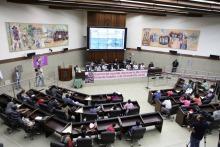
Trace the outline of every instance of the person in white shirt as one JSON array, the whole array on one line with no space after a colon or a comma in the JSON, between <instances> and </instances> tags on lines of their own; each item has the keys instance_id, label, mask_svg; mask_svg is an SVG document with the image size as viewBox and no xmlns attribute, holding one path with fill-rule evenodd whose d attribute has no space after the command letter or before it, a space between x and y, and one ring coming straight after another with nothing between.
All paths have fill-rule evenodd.
<instances>
[{"instance_id":1,"label":"person in white shirt","mask_svg":"<svg viewBox=\"0 0 220 147\"><path fill-rule=\"evenodd\" d=\"M131 68L130 64L127 64L126 67L126 69L130 70Z\"/></svg>"},{"instance_id":2,"label":"person in white shirt","mask_svg":"<svg viewBox=\"0 0 220 147\"><path fill-rule=\"evenodd\" d=\"M97 65L96 67L95 65L95 70L97 71L101 71L101 67Z\"/></svg>"},{"instance_id":3,"label":"person in white shirt","mask_svg":"<svg viewBox=\"0 0 220 147\"><path fill-rule=\"evenodd\" d=\"M81 71L79 65L77 65L76 68L76 72L80 72Z\"/></svg>"},{"instance_id":4,"label":"person in white shirt","mask_svg":"<svg viewBox=\"0 0 220 147\"><path fill-rule=\"evenodd\" d=\"M143 63L142 63L140 67L140 69L144 69L145 67Z\"/></svg>"},{"instance_id":5,"label":"person in white shirt","mask_svg":"<svg viewBox=\"0 0 220 147\"><path fill-rule=\"evenodd\" d=\"M41 85L40 84L40 80L42 83L41 84L42 88L44 85L43 72L43 70L39 64L37 69L38 71L38 77L39 77L37 86Z\"/></svg>"},{"instance_id":6,"label":"person in white shirt","mask_svg":"<svg viewBox=\"0 0 220 147\"><path fill-rule=\"evenodd\" d=\"M190 87L186 90L185 94L191 94L193 90L192 87L193 86L188 86Z\"/></svg>"},{"instance_id":7,"label":"person in white shirt","mask_svg":"<svg viewBox=\"0 0 220 147\"><path fill-rule=\"evenodd\" d=\"M106 64L105 63L102 67L103 70L106 70L107 68Z\"/></svg>"},{"instance_id":8,"label":"person in white shirt","mask_svg":"<svg viewBox=\"0 0 220 147\"><path fill-rule=\"evenodd\" d=\"M138 69L138 66L136 62L133 66L133 69Z\"/></svg>"},{"instance_id":9,"label":"person in white shirt","mask_svg":"<svg viewBox=\"0 0 220 147\"><path fill-rule=\"evenodd\" d=\"M110 70L113 70L114 68L113 64L112 66L111 64Z\"/></svg>"},{"instance_id":10,"label":"person in white shirt","mask_svg":"<svg viewBox=\"0 0 220 147\"><path fill-rule=\"evenodd\" d=\"M90 66L94 66L94 64L92 60L90 64L92 65Z\"/></svg>"},{"instance_id":11,"label":"person in white shirt","mask_svg":"<svg viewBox=\"0 0 220 147\"><path fill-rule=\"evenodd\" d=\"M120 70L120 67L118 63L116 69L116 70Z\"/></svg>"},{"instance_id":12,"label":"person in white shirt","mask_svg":"<svg viewBox=\"0 0 220 147\"><path fill-rule=\"evenodd\" d=\"M163 113L163 112L167 114L169 114L169 112L172 107L170 99L167 98L162 104L163 105L166 107L161 107L161 113Z\"/></svg>"}]
</instances>

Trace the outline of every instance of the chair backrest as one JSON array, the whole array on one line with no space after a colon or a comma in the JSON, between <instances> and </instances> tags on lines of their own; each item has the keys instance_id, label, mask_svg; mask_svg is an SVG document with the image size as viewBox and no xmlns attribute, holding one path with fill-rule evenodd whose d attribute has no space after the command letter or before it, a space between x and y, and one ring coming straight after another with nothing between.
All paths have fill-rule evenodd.
<instances>
[{"instance_id":1,"label":"chair backrest","mask_svg":"<svg viewBox=\"0 0 220 147\"><path fill-rule=\"evenodd\" d=\"M104 131L106 132L101 132L101 143L103 144L107 144L114 143L115 139L115 132L113 131Z\"/></svg>"},{"instance_id":2,"label":"chair backrest","mask_svg":"<svg viewBox=\"0 0 220 147\"><path fill-rule=\"evenodd\" d=\"M17 98L20 100L24 100L21 98L21 94L22 94L20 91L17 95Z\"/></svg>"},{"instance_id":3,"label":"chair backrest","mask_svg":"<svg viewBox=\"0 0 220 147\"><path fill-rule=\"evenodd\" d=\"M51 95L51 92L47 89L45 90L46 94Z\"/></svg>"},{"instance_id":4,"label":"chair backrest","mask_svg":"<svg viewBox=\"0 0 220 147\"><path fill-rule=\"evenodd\" d=\"M4 121L5 125L9 126L7 127L12 127L10 119L7 117L9 116L3 113L0 113L0 116L3 121Z\"/></svg>"},{"instance_id":5,"label":"chair backrest","mask_svg":"<svg viewBox=\"0 0 220 147\"><path fill-rule=\"evenodd\" d=\"M108 103L107 100L99 100L95 103L100 104Z\"/></svg>"},{"instance_id":6,"label":"chair backrest","mask_svg":"<svg viewBox=\"0 0 220 147\"><path fill-rule=\"evenodd\" d=\"M123 100L121 99L113 99L112 102L113 103L123 102Z\"/></svg>"},{"instance_id":7,"label":"chair backrest","mask_svg":"<svg viewBox=\"0 0 220 147\"><path fill-rule=\"evenodd\" d=\"M62 99L62 95L57 93L56 92L56 97Z\"/></svg>"},{"instance_id":8,"label":"chair backrest","mask_svg":"<svg viewBox=\"0 0 220 147\"><path fill-rule=\"evenodd\" d=\"M90 138L79 138L76 140L77 146L78 147L92 147L92 139Z\"/></svg>"},{"instance_id":9,"label":"chair backrest","mask_svg":"<svg viewBox=\"0 0 220 147\"><path fill-rule=\"evenodd\" d=\"M179 104L172 105L172 109L171 107L169 114L170 112L170 115L176 114L178 110L179 106Z\"/></svg>"},{"instance_id":10,"label":"chair backrest","mask_svg":"<svg viewBox=\"0 0 220 147\"><path fill-rule=\"evenodd\" d=\"M115 117L120 116L121 112L121 110L111 110L109 113L109 117L112 118L110 117Z\"/></svg>"},{"instance_id":11,"label":"chair backrest","mask_svg":"<svg viewBox=\"0 0 220 147\"><path fill-rule=\"evenodd\" d=\"M1 107L0 108L0 113L5 113L4 109Z\"/></svg>"},{"instance_id":12,"label":"chair backrest","mask_svg":"<svg viewBox=\"0 0 220 147\"><path fill-rule=\"evenodd\" d=\"M50 143L50 147L65 147L65 144L57 142L51 141Z\"/></svg>"},{"instance_id":13,"label":"chair backrest","mask_svg":"<svg viewBox=\"0 0 220 147\"><path fill-rule=\"evenodd\" d=\"M220 123L220 119L216 119L209 124L210 130L214 129L219 128Z\"/></svg>"},{"instance_id":14,"label":"chair backrest","mask_svg":"<svg viewBox=\"0 0 220 147\"><path fill-rule=\"evenodd\" d=\"M18 123L21 127L26 133L29 133L31 129L24 123L20 117L18 119Z\"/></svg>"},{"instance_id":15,"label":"chair backrest","mask_svg":"<svg viewBox=\"0 0 220 147\"><path fill-rule=\"evenodd\" d=\"M55 111L55 115L58 116L56 117L64 120L68 120L67 119L66 113L62 110L60 110L56 109Z\"/></svg>"},{"instance_id":16,"label":"chair backrest","mask_svg":"<svg viewBox=\"0 0 220 147\"><path fill-rule=\"evenodd\" d=\"M137 128L133 129L132 133L131 140L134 140L143 138L145 131L146 133L146 128L144 127L140 128Z\"/></svg>"},{"instance_id":17,"label":"chair backrest","mask_svg":"<svg viewBox=\"0 0 220 147\"><path fill-rule=\"evenodd\" d=\"M86 121L93 120L97 119L97 114L93 113L87 113L86 116Z\"/></svg>"},{"instance_id":18,"label":"chair backrest","mask_svg":"<svg viewBox=\"0 0 220 147\"><path fill-rule=\"evenodd\" d=\"M197 116L200 114L193 114L189 121L189 124L193 124L191 123L196 122L198 121L197 118Z\"/></svg>"},{"instance_id":19,"label":"chair backrest","mask_svg":"<svg viewBox=\"0 0 220 147\"><path fill-rule=\"evenodd\" d=\"M140 114L139 113L139 108L133 108L129 109L129 110L127 114L128 115Z\"/></svg>"},{"instance_id":20,"label":"chair backrest","mask_svg":"<svg viewBox=\"0 0 220 147\"><path fill-rule=\"evenodd\" d=\"M27 103L33 106L35 105L32 100L28 99L27 98Z\"/></svg>"},{"instance_id":21,"label":"chair backrest","mask_svg":"<svg viewBox=\"0 0 220 147\"><path fill-rule=\"evenodd\" d=\"M41 105L39 105L41 110L45 111L46 112L50 113L50 111L47 105L42 103L39 104Z\"/></svg>"}]
</instances>

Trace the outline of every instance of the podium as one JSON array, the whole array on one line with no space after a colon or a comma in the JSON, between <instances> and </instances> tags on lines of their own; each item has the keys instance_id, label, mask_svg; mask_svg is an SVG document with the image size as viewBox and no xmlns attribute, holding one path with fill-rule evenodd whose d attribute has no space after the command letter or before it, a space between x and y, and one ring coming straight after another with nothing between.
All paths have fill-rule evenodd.
<instances>
[{"instance_id":1,"label":"podium","mask_svg":"<svg viewBox=\"0 0 220 147\"><path fill-rule=\"evenodd\" d=\"M70 66L67 68L63 68L60 66L58 66L58 70L59 78L60 81L68 81L72 80L72 65L68 65Z\"/></svg>"}]
</instances>

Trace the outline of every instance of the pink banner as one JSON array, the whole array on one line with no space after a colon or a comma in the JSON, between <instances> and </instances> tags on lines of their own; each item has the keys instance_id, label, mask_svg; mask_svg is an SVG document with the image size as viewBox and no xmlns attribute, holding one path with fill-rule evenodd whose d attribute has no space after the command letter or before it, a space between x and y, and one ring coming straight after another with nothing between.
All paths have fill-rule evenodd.
<instances>
[{"instance_id":1,"label":"pink banner","mask_svg":"<svg viewBox=\"0 0 220 147\"><path fill-rule=\"evenodd\" d=\"M133 71L125 70L127 71L123 71L107 72L94 72L94 80L102 80L115 79L130 78L146 77L148 72L148 70L131 70Z\"/></svg>"},{"instance_id":2,"label":"pink banner","mask_svg":"<svg viewBox=\"0 0 220 147\"><path fill-rule=\"evenodd\" d=\"M34 58L33 57L34 67L35 68L37 68L39 66L37 65L44 66L48 65L48 57L46 56L42 56Z\"/></svg>"}]
</instances>

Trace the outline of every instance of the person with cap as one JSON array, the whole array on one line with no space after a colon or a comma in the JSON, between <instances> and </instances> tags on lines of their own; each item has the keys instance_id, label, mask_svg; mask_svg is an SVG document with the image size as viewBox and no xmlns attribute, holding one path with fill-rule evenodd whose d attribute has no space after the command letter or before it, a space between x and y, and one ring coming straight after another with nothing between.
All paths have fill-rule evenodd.
<instances>
[{"instance_id":1,"label":"person with cap","mask_svg":"<svg viewBox=\"0 0 220 147\"><path fill-rule=\"evenodd\" d=\"M40 85L40 80L42 83L41 84L42 88L44 85L43 72L43 70L39 64L37 69L38 75L38 79L39 77L37 87Z\"/></svg>"},{"instance_id":2,"label":"person with cap","mask_svg":"<svg viewBox=\"0 0 220 147\"><path fill-rule=\"evenodd\" d=\"M209 92L205 97L205 99L210 99L213 95L213 90L211 89L210 88Z\"/></svg>"},{"instance_id":3,"label":"person with cap","mask_svg":"<svg viewBox=\"0 0 220 147\"><path fill-rule=\"evenodd\" d=\"M161 97L161 91L159 90L157 90L154 94L155 98L154 99L155 103L157 101L155 100Z\"/></svg>"},{"instance_id":4,"label":"person with cap","mask_svg":"<svg viewBox=\"0 0 220 147\"><path fill-rule=\"evenodd\" d=\"M21 74L17 67L13 68L16 70L13 72L14 81L16 82L16 90L21 89L22 89L20 83Z\"/></svg>"}]
</instances>

